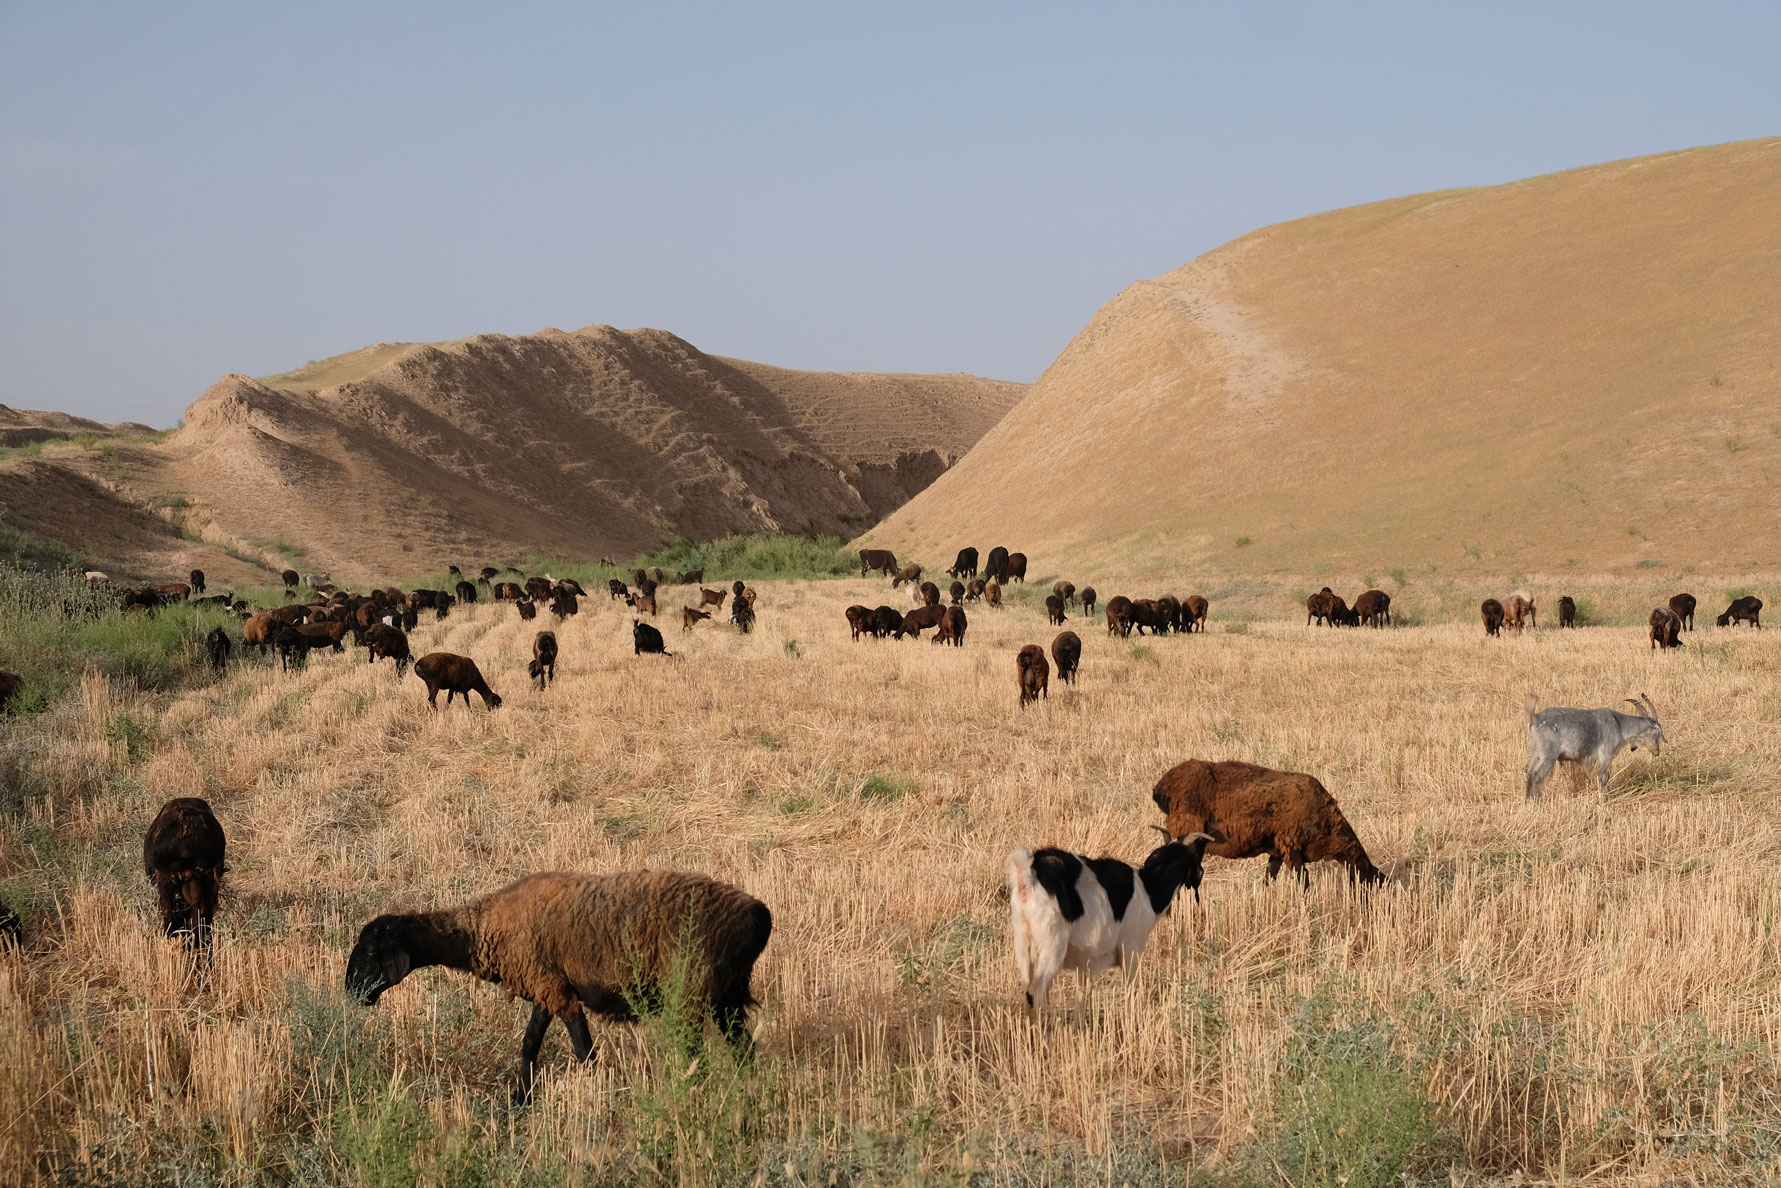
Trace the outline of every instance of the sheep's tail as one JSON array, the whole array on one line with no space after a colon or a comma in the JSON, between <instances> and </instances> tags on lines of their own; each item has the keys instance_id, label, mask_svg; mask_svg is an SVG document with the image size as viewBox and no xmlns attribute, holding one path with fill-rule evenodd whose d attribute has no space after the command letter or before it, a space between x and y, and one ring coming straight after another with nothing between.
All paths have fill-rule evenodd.
<instances>
[{"instance_id":1,"label":"sheep's tail","mask_svg":"<svg viewBox=\"0 0 1781 1188\"><path fill-rule=\"evenodd\" d=\"M1524 704L1527 722L1531 726L1537 711L1538 703L1536 696L1530 693L1526 696Z\"/></svg>"},{"instance_id":2,"label":"sheep's tail","mask_svg":"<svg viewBox=\"0 0 1781 1188\"><path fill-rule=\"evenodd\" d=\"M1017 847L1009 852L1006 862L1006 871L1008 878L1011 898L1023 887L1030 888L1034 881L1033 864L1033 851L1027 847Z\"/></svg>"}]
</instances>

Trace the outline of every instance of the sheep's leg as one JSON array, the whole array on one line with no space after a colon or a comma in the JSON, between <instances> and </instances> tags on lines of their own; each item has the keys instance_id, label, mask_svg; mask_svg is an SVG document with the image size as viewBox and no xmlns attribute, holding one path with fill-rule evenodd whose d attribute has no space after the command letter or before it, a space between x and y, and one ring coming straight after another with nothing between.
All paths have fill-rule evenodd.
<instances>
[{"instance_id":1,"label":"sheep's leg","mask_svg":"<svg viewBox=\"0 0 1781 1188\"><path fill-rule=\"evenodd\" d=\"M1527 770L1525 791L1526 799L1533 800L1541 799L1544 783L1552 770L1555 760L1544 756L1537 756L1530 760Z\"/></svg>"},{"instance_id":2,"label":"sheep's leg","mask_svg":"<svg viewBox=\"0 0 1781 1188\"><path fill-rule=\"evenodd\" d=\"M529 1103L535 1078L536 1066L542 1043L552 1018L551 1014L541 1006L535 1005L522 1040L521 1063L519 1082L513 1094L514 1105L523 1105Z\"/></svg>"},{"instance_id":3,"label":"sheep's leg","mask_svg":"<svg viewBox=\"0 0 1781 1188\"><path fill-rule=\"evenodd\" d=\"M1598 762L1597 766L1598 788L1598 800L1604 803L1608 797L1608 790L1613 760L1612 755Z\"/></svg>"},{"instance_id":4,"label":"sheep's leg","mask_svg":"<svg viewBox=\"0 0 1781 1188\"><path fill-rule=\"evenodd\" d=\"M1277 878L1282 864L1283 856L1277 853L1269 855L1267 874L1267 878L1270 882Z\"/></svg>"},{"instance_id":5,"label":"sheep's leg","mask_svg":"<svg viewBox=\"0 0 1781 1188\"><path fill-rule=\"evenodd\" d=\"M565 1026L569 1034L575 1058L578 1062L589 1062L594 1056L593 1044L585 1013L578 1005L564 1020Z\"/></svg>"}]
</instances>

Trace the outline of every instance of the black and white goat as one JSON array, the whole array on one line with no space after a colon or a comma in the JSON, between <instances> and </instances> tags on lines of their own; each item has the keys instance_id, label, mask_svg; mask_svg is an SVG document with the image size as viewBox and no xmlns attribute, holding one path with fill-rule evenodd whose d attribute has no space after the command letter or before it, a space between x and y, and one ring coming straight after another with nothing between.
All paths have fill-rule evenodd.
<instances>
[{"instance_id":1,"label":"black and white goat","mask_svg":"<svg viewBox=\"0 0 1781 1188\"><path fill-rule=\"evenodd\" d=\"M1168 840L1149 854L1140 868L1114 858L1091 858L1055 848L1014 848L1007 860L1015 957L1030 1008L1041 1009L1052 980L1065 967L1079 970L1085 985L1096 974L1116 964L1126 967L1129 980L1159 917L1167 911L1177 891L1185 887L1197 895L1202 876L1202 856L1211 835L1201 832L1179 840Z\"/></svg>"}]
</instances>

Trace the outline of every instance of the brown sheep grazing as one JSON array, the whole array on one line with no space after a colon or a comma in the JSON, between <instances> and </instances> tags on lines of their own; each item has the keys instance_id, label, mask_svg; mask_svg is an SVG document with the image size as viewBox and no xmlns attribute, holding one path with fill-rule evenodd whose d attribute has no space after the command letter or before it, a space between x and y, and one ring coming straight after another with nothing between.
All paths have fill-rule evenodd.
<instances>
[{"instance_id":1,"label":"brown sheep grazing","mask_svg":"<svg viewBox=\"0 0 1781 1188\"><path fill-rule=\"evenodd\" d=\"M284 569L281 574L281 579L287 591L296 589L300 583L300 576L295 570L289 569Z\"/></svg>"},{"instance_id":2,"label":"brown sheep grazing","mask_svg":"<svg viewBox=\"0 0 1781 1188\"><path fill-rule=\"evenodd\" d=\"M537 601L526 590L516 583L503 581L492 586L493 596L495 600L516 601L528 598Z\"/></svg>"},{"instance_id":3,"label":"brown sheep grazing","mask_svg":"<svg viewBox=\"0 0 1781 1188\"><path fill-rule=\"evenodd\" d=\"M961 605L966 593L966 587L964 583L955 580L950 584L949 594L951 605Z\"/></svg>"},{"instance_id":4,"label":"brown sheep grazing","mask_svg":"<svg viewBox=\"0 0 1781 1188\"><path fill-rule=\"evenodd\" d=\"M1007 560L1005 568L1006 581L1019 581L1025 584L1028 560L1024 553L1015 552L1009 554Z\"/></svg>"},{"instance_id":5,"label":"brown sheep grazing","mask_svg":"<svg viewBox=\"0 0 1781 1188\"><path fill-rule=\"evenodd\" d=\"M455 595L458 601L466 605L475 604L479 595L476 586L468 581L458 581L454 588Z\"/></svg>"},{"instance_id":6,"label":"brown sheep grazing","mask_svg":"<svg viewBox=\"0 0 1781 1188\"><path fill-rule=\"evenodd\" d=\"M1487 598L1481 604L1481 614L1487 636L1500 636L1505 617L1503 605L1497 600L1493 598Z\"/></svg>"},{"instance_id":7,"label":"brown sheep grazing","mask_svg":"<svg viewBox=\"0 0 1781 1188\"><path fill-rule=\"evenodd\" d=\"M1183 609L1180 600L1172 595L1164 594L1155 600L1158 614L1159 629L1178 632L1182 630Z\"/></svg>"},{"instance_id":8,"label":"brown sheep grazing","mask_svg":"<svg viewBox=\"0 0 1781 1188\"><path fill-rule=\"evenodd\" d=\"M285 624L270 613L255 614L243 623L243 647L255 647L263 657L267 649L274 644L277 633Z\"/></svg>"},{"instance_id":9,"label":"brown sheep grazing","mask_svg":"<svg viewBox=\"0 0 1781 1188\"><path fill-rule=\"evenodd\" d=\"M1183 599L1183 630L1204 633L1209 610L1209 601L1201 595L1193 594Z\"/></svg>"},{"instance_id":10,"label":"brown sheep grazing","mask_svg":"<svg viewBox=\"0 0 1781 1188\"><path fill-rule=\"evenodd\" d=\"M1359 626L1359 616L1350 608L1342 597L1332 593L1328 599L1328 607L1327 616L1330 627Z\"/></svg>"},{"instance_id":11,"label":"brown sheep grazing","mask_svg":"<svg viewBox=\"0 0 1781 1188\"><path fill-rule=\"evenodd\" d=\"M619 579L613 578L608 580L609 600L621 600L629 597L629 591L625 583Z\"/></svg>"},{"instance_id":12,"label":"brown sheep grazing","mask_svg":"<svg viewBox=\"0 0 1781 1188\"><path fill-rule=\"evenodd\" d=\"M1694 616L1697 605L1697 601L1692 594L1684 592L1673 596L1668 601L1668 606L1682 620L1685 630L1694 631Z\"/></svg>"},{"instance_id":13,"label":"brown sheep grazing","mask_svg":"<svg viewBox=\"0 0 1781 1188\"><path fill-rule=\"evenodd\" d=\"M1020 704L1023 709L1030 702L1035 702L1042 697L1048 698L1049 666L1044 651L1039 645L1030 644L1022 647L1017 655L1017 666L1020 695Z\"/></svg>"},{"instance_id":14,"label":"brown sheep grazing","mask_svg":"<svg viewBox=\"0 0 1781 1188\"><path fill-rule=\"evenodd\" d=\"M1505 606L1505 623L1511 626L1519 633L1526 626L1537 627L1536 608L1532 597L1523 592L1518 591L1510 596Z\"/></svg>"},{"instance_id":15,"label":"brown sheep grazing","mask_svg":"<svg viewBox=\"0 0 1781 1188\"><path fill-rule=\"evenodd\" d=\"M1760 598L1748 595L1734 599L1725 612L1716 618L1716 625L1722 627L1730 626L1747 621L1754 629L1760 629L1759 615L1764 604Z\"/></svg>"},{"instance_id":16,"label":"brown sheep grazing","mask_svg":"<svg viewBox=\"0 0 1781 1188\"><path fill-rule=\"evenodd\" d=\"M1682 626L1681 617L1667 605L1653 609L1649 617L1649 637L1652 651L1658 648L1677 648L1683 646L1680 637Z\"/></svg>"},{"instance_id":17,"label":"brown sheep grazing","mask_svg":"<svg viewBox=\"0 0 1781 1188\"><path fill-rule=\"evenodd\" d=\"M393 659L398 678L404 677L411 658L410 648L406 634L396 627L381 623L376 623L365 631L364 642L368 652L368 663L372 663L381 658Z\"/></svg>"},{"instance_id":18,"label":"brown sheep grazing","mask_svg":"<svg viewBox=\"0 0 1781 1188\"><path fill-rule=\"evenodd\" d=\"M1559 598L1558 603L1560 628L1575 628L1576 603L1568 594Z\"/></svg>"},{"instance_id":19,"label":"brown sheep grazing","mask_svg":"<svg viewBox=\"0 0 1781 1188\"><path fill-rule=\"evenodd\" d=\"M945 608L937 628L933 643L938 644L949 644L962 647L968 624L966 613L962 607L957 605Z\"/></svg>"},{"instance_id":20,"label":"brown sheep grazing","mask_svg":"<svg viewBox=\"0 0 1781 1188\"><path fill-rule=\"evenodd\" d=\"M1143 636L1144 628L1149 627L1154 635L1158 633L1161 620L1160 608L1154 600L1141 598L1129 600L1127 622L1137 629L1139 635Z\"/></svg>"},{"instance_id":21,"label":"brown sheep grazing","mask_svg":"<svg viewBox=\"0 0 1781 1188\"><path fill-rule=\"evenodd\" d=\"M541 631L536 634L533 645L533 658L528 669L529 675L541 692L554 678L558 652L558 644L554 631Z\"/></svg>"},{"instance_id":22,"label":"brown sheep grazing","mask_svg":"<svg viewBox=\"0 0 1781 1188\"><path fill-rule=\"evenodd\" d=\"M462 696L468 708L468 695L473 691L479 693L490 711L500 707L503 698L491 691L474 661L467 657L445 652L432 652L423 657L414 664L415 673L427 685L429 706L437 710L436 693L443 688L448 692L447 705L449 709L454 696Z\"/></svg>"},{"instance_id":23,"label":"brown sheep grazing","mask_svg":"<svg viewBox=\"0 0 1781 1188\"><path fill-rule=\"evenodd\" d=\"M704 567L678 572L672 584L681 585L697 585L703 582L704 576Z\"/></svg>"},{"instance_id":24,"label":"brown sheep grazing","mask_svg":"<svg viewBox=\"0 0 1781 1188\"><path fill-rule=\"evenodd\" d=\"M530 621L536 619L537 609L536 603L529 599L522 599L514 603L520 618L525 621Z\"/></svg>"},{"instance_id":25,"label":"brown sheep grazing","mask_svg":"<svg viewBox=\"0 0 1781 1188\"><path fill-rule=\"evenodd\" d=\"M1065 599L1054 593L1047 596L1045 601L1049 622L1053 625L1061 625L1066 621L1065 608Z\"/></svg>"},{"instance_id":26,"label":"brown sheep grazing","mask_svg":"<svg viewBox=\"0 0 1781 1188\"><path fill-rule=\"evenodd\" d=\"M338 621L306 623L296 626L295 630L304 638L306 649L311 651L326 649L338 654L344 650L344 638L348 629L348 624Z\"/></svg>"},{"instance_id":27,"label":"brown sheep grazing","mask_svg":"<svg viewBox=\"0 0 1781 1188\"><path fill-rule=\"evenodd\" d=\"M946 610L934 604L920 607L904 615L899 629L894 638L902 638L906 635L913 638L919 638L922 630L939 626Z\"/></svg>"},{"instance_id":28,"label":"brown sheep grazing","mask_svg":"<svg viewBox=\"0 0 1781 1188\"><path fill-rule=\"evenodd\" d=\"M1097 592L1093 586L1082 587L1079 593L1079 599L1082 603L1084 616L1092 617L1097 600Z\"/></svg>"},{"instance_id":29,"label":"brown sheep grazing","mask_svg":"<svg viewBox=\"0 0 1781 1188\"><path fill-rule=\"evenodd\" d=\"M272 643L280 658L281 671L286 673L304 668L310 648L310 641L297 627L289 624L280 624L276 627Z\"/></svg>"},{"instance_id":30,"label":"brown sheep grazing","mask_svg":"<svg viewBox=\"0 0 1781 1188\"><path fill-rule=\"evenodd\" d=\"M683 606L683 631L691 631L699 621L711 619L711 613L688 606Z\"/></svg>"},{"instance_id":31,"label":"brown sheep grazing","mask_svg":"<svg viewBox=\"0 0 1781 1188\"><path fill-rule=\"evenodd\" d=\"M904 581L915 583L919 582L923 571L921 565L912 563L897 570L891 577L892 589L897 587Z\"/></svg>"},{"instance_id":32,"label":"brown sheep grazing","mask_svg":"<svg viewBox=\"0 0 1781 1188\"><path fill-rule=\"evenodd\" d=\"M976 601L982 597L987 587L987 582L982 579L974 579L967 584L965 594L965 601Z\"/></svg>"},{"instance_id":33,"label":"brown sheep grazing","mask_svg":"<svg viewBox=\"0 0 1781 1188\"><path fill-rule=\"evenodd\" d=\"M932 581L924 581L919 586L918 593L922 605L933 606L939 604L941 595L938 587Z\"/></svg>"},{"instance_id":34,"label":"brown sheep grazing","mask_svg":"<svg viewBox=\"0 0 1781 1188\"><path fill-rule=\"evenodd\" d=\"M553 1019L563 1021L578 1062L592 1059L593 1046L585 1011L616 1021L634 1021L636 1002L663 999L669 978L683 978L701 1014L708 1011L727 1040L745 1051L750 1042L745 1011L756 1003L750 987L753 968L770 937L773 917L764 903L733 886L694 873L648 870L606 874L540 872L450 910L381 915L363 927L347 963L344 984L352 999L370 1006L414 969L435 965L464 970L533 1004L524 1037L516 1102L529 1099L543 1039Z\"/></svg>"},{"instance_id":35,"label":"brown sheep grazing","mask_svg":"<svg viewBox=\"0 0 1781 1188\"><path fill-rule=\"evenodd\" d=\"M850 628L852 641L857 642L862 634L873 634L873 615L871 609L861 605L855 604L846 608L845 614Z\"/></svg>"},{"instance_id":36,"label":"brown sheep grazing","mask_svg":"<svg viewBox=\"0 0 1781 1188\"><path fill-rule=\"evenodd\" d=\"M212 667L220 672L225 669L233 650L233 644L227 632L221 627L215 627L207 634L204 644L206 655Z\"/></svg>"},{"instance_id":37,"label":"brown sheep grazing","mask_svg":"<svg viewBox=\"0 0 1781 1188\"><path fill-rule=\"evenodd\" d=\"M978 550L974 547L967 547L959 550L953 566L946 571L951 576L955 578L976 577L978 572Z\"/></svg>"},{"instance_id":38,"label":"brown sheep grazing","mask_svg":"<svg viewBox=\"0 0 1781 1188\"><path fill-rule=\"evenodd\" d=\"M155 587L155 592L165 596L170 600L188 600L191 593L191 587L184 583L170 583Z\"/></svg>"},{"instance_id":39,"label":"brown sheep grazing","mask_svg":"<svg viewBox=\"0 0 1781 1188\"><path fill-rule=\"evenodd\" d=\"M143 848L144 871L157 890L164 932L169 937L179 937L201 949L206 948L217 907L222 876L226 872L224 832L206 800L184 796L166 802L146 831Z\"/></svg>"},{"instance_id":40,"label":"brown sheep grazing","mask_svg":"<svg viewBox=\"0 0 1781 1188\"><path fill-rule=\"evenodd\" d=\"M651 617L657 615L657 605L654 593L637 595L630 604L634 609Z\"/></svg>"},{"instance_id":41,"label":"brown sheep grazing","mask_svg":"<svg viewBox=\"0 0 1781 1188\"><path fill-rule=\"evenodd\" d=\"M888 636L900 638L904 616L901 612L888 605L880 605L873 613L873 633L875 637L882 638Z\"/></svg>"},{"instance_id":42,"label":"brown sheep grazing","mask_svg":"<svg viewBox=\"0 0 1781 1188\"><path fill-rule=\"evenodd\" d=\"M744 598L751 609L755 607L757 602L757 592L751 587L745 587L740 592L741 597Z\"/></svg>"},{"instance_id":43,"label":"brown sheep grazing","mask_svg":"<svg viewBox=\"0 0 1781 1188\"><path fill-rule=\"evenodd\" d=\"M1055 637L1051 646L1051 653L1060 680L1067 684L1074 682L1079 665L1082 645L1079 637L1074 631L1063 631Z\"/></svg>"},{"instance_id":44,"label":"brown sheep grazing","mask_svg":"<svg viewBox=\"0 0 1781 1188\"><path fill-rule=\"evenodd\" d=\"M726 597L725 592L720 589L714 590L701 587L699 591L700 596L699 607L712 606L722 607Z\"/></svg>"},{"instance_id":45,"label":"brown sheep grazing","mask_svg":"<svg viewBox=\"0 0 1781 1188\"><path fill-rule=\"evenodd\" d=\"M1060 598L1066 605L1074 598L1076 591L1074 584L1065 580L1059 580L1054 584L1052 592Z\"/></svg>"},{"instance_id":46,"label":"brown sheep grazing","mask_svg":"<svg viewBox=\"0 0 1781 1188\"><path fill-rule=\"evenodd\" d=\"M658 583L646 577L645 579L637 584L635 592L638 597L653 597L656 592Z\"/></svg>"},{"instance_id":47,"label":"brown sheep grazing","mask_svg":"<svg viewBox=\"0 0 1781 1188\"><path fill-rule=\"evenodd\" d=\"M24 688L23 678L19 674L9 671L0 671L0 714L11 714L19 700Z\"/></svg>"},{"instance_id":48,"label":"brown sheep grazing","mask_svg":"<svg viewBox=\"0 0 1781 1188\"><path fill-rule=\"evenodd\" d=\"M1353 610L1359 621L1359 625L1381 628L1390 624L1390 596L1384 592L1376 589L1370 589L1355 599Z\"/></svg>"},{"instance_id":49,"label":"brown sheep grazing","mask_svg":"<svg viewBox=\"0 0 1781 1188\"><path fill-rule=\"evenodd\" d=\"M200 569L195 568L189 572L189 581L192 591L199 595L206 594L206 580L204 572Z\"/></svg>"},{"instance_id":50,"label":"brown sheep grazing","mask_svg":"<svg viewBox=\"0 0 1781 1188\"><path fill-rule=\"evenodd\" d=\"M1306 601L1307 615L1307 625L1323 625L1328 618L1335 598L1330 588L1326 586L1309 596Z\"/></svg>"},{"instance_id":51,"label":"brown sheep grazing","mask_svg":"<svg viewBox=\"0 0 1781 1188\"><path fill-rule=\"evenodd\" d=\"M1308 884L1307 863L1323 860L1339 861L1349 868L1350 879L1382 884L1386 879L1374 866L1336 802L1320 782L1308 774L1282 772L1239 761L1212 762L1194 759L1175 766L1162 776L1153 789L1153 800L1166 815L1166 831L1177 840L1203 831L1213 838L1206 855L1234 859L1268 855L1268 878L1275 878L1283 864Z\"/></svg>"},{"instance_id":52,"label":"brown sheep grazing","mask_svg":"<svg viewBox=\"0 0 1781 1188\"><path fill-rule=\"evenodd\" d=\"M898 568L895 554L889 550L865 549L859 551L861 566L860 576L864 578L869 572L882 572L886 574L894 574Z\"/></svg>"},{"instance_id":53,"label":"brown sheep grazing","mask_svg":"<svg viewBox=\"0 0 1781 1188\"><path fill-rule=\"evenodd\" d=\"M984 602L993 609L1002 609L1002 591L1000 585L992 581L986 587L984 593Z\"/></svg>"},{"instance_id":54,"label":"brown sheep grazing","mask_svg":"<svg viewBox=\"0 0 1781 1188\"><path fill-rule=\"evenodd\" d=\"M1115 596L1106 603L1104 611L1109 634L1117 634L1122 638L1128 637L1132 626L1131 614L1133 605L1129 598L1120 595Z\"/></svg>"}]
</instances>

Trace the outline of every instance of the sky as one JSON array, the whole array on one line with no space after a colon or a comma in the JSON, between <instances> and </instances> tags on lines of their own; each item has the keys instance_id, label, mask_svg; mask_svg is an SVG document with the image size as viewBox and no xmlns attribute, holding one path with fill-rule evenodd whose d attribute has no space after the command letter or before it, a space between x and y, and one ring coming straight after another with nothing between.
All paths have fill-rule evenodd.
<instances>
[{"instance_id":1,"label":"sky","mask_svg":"<svg viewBox=\"0 0 1781 1188\"><path fill-rule=\"evenodd\" d=\"M957 372L1032 381L1108 298L1255 228L1321 211L1415 192L1505 181L1618 158L1781 133L1781 4L1311 3L1275 0L1227 4L768 3L494 4L0 2L0 403L168 426L223 373L271 374L365 345L608 324L665 328L710 352L804 369Z\"/></svg>"}]
</instances>

